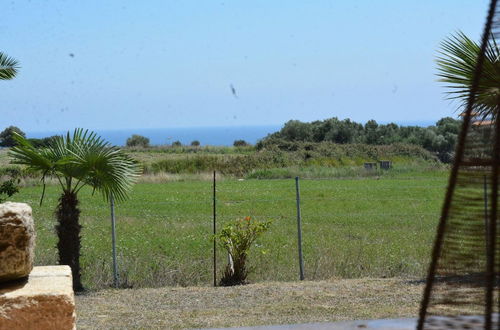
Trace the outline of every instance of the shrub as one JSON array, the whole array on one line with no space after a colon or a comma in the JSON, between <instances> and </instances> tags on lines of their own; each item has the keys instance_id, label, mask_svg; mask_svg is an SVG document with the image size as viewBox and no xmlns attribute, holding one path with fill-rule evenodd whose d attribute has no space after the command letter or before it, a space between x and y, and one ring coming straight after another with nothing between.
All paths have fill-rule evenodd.
<instances>
[{"instance_id":1,"label":"shrub","mask_svg":"<svg viewBox=\"0 0 500 330\"><path fill-rule=\"evenodd\" d=\"M140 135L134 134L129 138L127 139L126 144L127 147L145 147L143 148L149 147L150 140L146 137Z\"/></svg>"},{"instance_id":2,"label":"shrub","mask_svg":"<svg viewBox=\"0 0 500 330\"><path fill-rule=\"evenodd\" d=\"M178 139L176 142L175 140L172 144L172 147L181 147L182 145L182 144Z\"/></svg>"},{"instance_id":3,"label":"shrub","mask_svg":"<svg viewBox=\"0 0 500 330\"><path fill-rule=\"evenodd\" d=\"M11 178L18 178L24 175L22 168L18 166L3 166L5 167L0 167L0 177L7 176Z\"/></svg>"},{"instance_id":4,"label":"shrub","mask_svg":"<svg viewBox=\"0 0 500 330\"><path fill-rule=\"evenodd\" d=\"M0 184L0 203L3 203L7 198L12 196L19 191L18 180L12 179L8 179L10 180L5 181Z\"/></svg>"},{"instance_id":5,"label":"shrub","mask_svg":"<svg viewBox=\"0 0 500 330\"><path fill-rule=\"evenodd\" d=\"M0 175L2 178L8 177L0 183L0 203L2 203L8 198L15 194L19 191L19 187L21 172L18 168L7 167Z\"/></svg>"},{"instance_id":6,"label":"shrub","mask_svg":"<svg viewBox=\"0 0 500 330\"><path fill-rule=\"evenodd\" d=\"M246 217L243 219L234 221L225 225L219 234L214 237L218 240L218 244L228 252L231 262L227 265L223 276L218 285L224 286L241 285L247 283L246 279L248 274L248 270L246 264L249 251L254 241L270 227L271 221L267 221L263 222L251 219L251 217Z\"/></svg>"},{"instance_id":7,"label":"shrub","mask_svg":"<svg viewBox=\"0 0 500 330\"><path fill-rule=\"evenodd\" d=\"M236 147L244 147L249 145L249 143L248 143L244 140L236 140L233 142L233 146Z\"/></svg>"},{"instance_id":8,"label":"shrub","mask_svg":"<svg viewBox=\"0 0 500 330\"><path fill-rule=\"evenodd\" d=\"M197 147L200 146L200 141L196 140L195 140L191 142L191 146Z\"/></svg>"},{"instance_id":9,"label":"shrub","mask_svg":"<svg viewBox=\"0 0 500 330\"><path fill-rule=\"evenodd\" d=\"M59 136L55 135L53 136L42 138L32 138L26 139L36 148L41 148L50 146L58 137Z\"/></svg>"},{"instance_id":10,"label":"shrub","mask_svg":"<svg viewBox=\"0 0 500 330\"><path fill-rule=\"evenodd\" d=\"M0 133L0 146L5 147L12 147L16 145L16 143L14 139L14 132L24 137L25 137L25 133L21 131L18 127L14 126L10 126L4 130Z\"/></svg>"}]
</instances>

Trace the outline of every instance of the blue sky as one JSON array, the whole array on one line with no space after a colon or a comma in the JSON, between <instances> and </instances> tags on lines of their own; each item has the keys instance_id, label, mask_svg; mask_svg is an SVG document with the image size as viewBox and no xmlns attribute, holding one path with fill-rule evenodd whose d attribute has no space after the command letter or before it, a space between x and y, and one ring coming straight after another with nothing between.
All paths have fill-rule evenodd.
<instances>
[{"instance_id":1,"label":"blue sky","mask_svg":"<svg viewBox=\"0 0 500 330\"><path fill-rule=\"evenodd\" d=\"M22 67L18 77L11 81L0 81L0 129L13 124L27 131L65 130L80 127L99 129L261 125L281 124L290 119L308 121L336 116L363 122L372 118L382 122L406 122L429 121L456 114L456 105L444 99L444 88L436 80L435 59L440 40L460 29L474 39L479 40L488 4L487 0L387 1L271 1L267 0L237 1L113 1L39 1L10 1L2 5L2 20L0 24L0 50L18 59ZM235 88L237 98L231 92L231 85Z\"/></svg>"}]
</instances>

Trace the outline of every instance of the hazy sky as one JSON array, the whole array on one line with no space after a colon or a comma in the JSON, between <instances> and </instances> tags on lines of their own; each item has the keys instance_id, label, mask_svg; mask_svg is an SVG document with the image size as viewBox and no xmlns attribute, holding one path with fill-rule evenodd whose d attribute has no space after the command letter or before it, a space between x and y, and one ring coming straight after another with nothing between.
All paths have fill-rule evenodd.
<instances>
[{"instance_id":1,"label":"hazy sky","mask_svg":"<svg viewBox=\"0 0 500 330\"><path fill-rule=\"evenodd\" d=\"M0 81L0 129L12 124L28 131L71 129L78 127L101 129L281 124L290 119L308 121L336 116L363 122L372 118L382 122L409 122L433 120L454 114L457 106L444 99L443 88L436 80L435 56L440 40L459 29L479 41L487 10L488 0L450 0L404 1L400 0L360 1L271 1L267 0L215 1L152 1L69 1L32 0L28 1L5 1L2 5L2 19L0 23L0 50L19 60L22 67L18 77L11 81Z\"/></svg>"}]
</instances>

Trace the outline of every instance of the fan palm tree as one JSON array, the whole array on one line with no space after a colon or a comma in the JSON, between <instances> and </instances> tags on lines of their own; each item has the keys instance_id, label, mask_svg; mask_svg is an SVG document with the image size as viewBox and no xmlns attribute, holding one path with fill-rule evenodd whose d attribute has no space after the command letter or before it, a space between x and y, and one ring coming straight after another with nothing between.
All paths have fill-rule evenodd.
<instances>
[{"instance_id":1,"label":"fan palm tree","mask_svg":"<svg viewBox=\"0 0 500 330\"><path fill-rule=\"evenodd\" d=\"M437 60L440 81L448 84L447 86L450 90L448 93L450 99L458 99L463 105L467 102L472 84L477 60L480 53L480 45L470 39L461 31L456 34L446 39L441 43L440 56ZM495 118L500 108L500 49L492 35L489 40L485 54L482 73L479 82L474 107L474 111L478 117L488 117Z\"/></svg>"},{"instance_id":2,"label":"fan palm tree","mask_svg":"<svg viewBox=\"0 0 500 330\"><path fill-rule=\"evenodd\" d=\"M0 53L0 80L8 80L13 78L16 76L18 67L18 62L14 59L9 57L5 54L1 52Z\"/></svg>"},{"instance_id":3,"label":"fan palm tree","mask_svg":"<svg viewBox=\"0 0 500 330\"><path fill-rule=\"evenodd\" d=\"M43 184L43 190L40 203L42 203L45 190L45 179L49 176L57 178L62 190L55 213L57 220L56 230L58 238L57 246L60 264L69 265L72 270L74 291L83 291L80 270L80 236L81 226L79 222L78 193L84 186L88 186L101 193L103 198L107 201L111 196L118 201L125 200L133 184L140 173L140 166L117 148L113 147L95 134L86 130L76 129L71 137L68 131L66 137L57 137L48 148L37 149L25 138L20 135L14 136L18 144L10 149L10 154L13 163L24 165L40 173Z\"/></svg>"}]
</instances>

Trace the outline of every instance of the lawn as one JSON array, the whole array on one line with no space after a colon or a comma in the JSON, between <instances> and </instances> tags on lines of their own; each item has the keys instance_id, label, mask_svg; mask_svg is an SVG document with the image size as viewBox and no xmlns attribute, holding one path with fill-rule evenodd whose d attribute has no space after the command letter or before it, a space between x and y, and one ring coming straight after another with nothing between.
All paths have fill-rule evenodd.
<instances>
[{"instance_id":1,"label":"lawn","mask_svg":"<svg viewBox=\"0 0 500 330\"><path fill-rule=\"evenodd\" d=\"M304 255L306 279L407 277L420 278L425 274L445 189L447 175L444 171L401 173L391 176L348 179L304 180L300 181ZM178 181L163 183L141 183L135 186L130 200L116 206L117 224L117 243L120 277L122 287L209 286L212 282L212 183L208 181ZM294 179L274 180L226 180L217 183L217 221L219 228L228 221L247 216L274 220L271 229L256 244L249 259L252 272L249 278L251 282L273 281L292 281L298 278L295 184ZM83 189L80 194L82 215L82 268L84 285L91 289L107 288L112 280L110 221L109 207L99 195L92 196L92 191ZM59 191L58 186L48 186L43 205L39 206L41 186L29 186L22 189L14 199L32 204L37 230L36 264L57 264L57 258L53 211L56 205ZM219 277L227 257L219 250L218 267Z\"/></svg>"}]
</instances>

